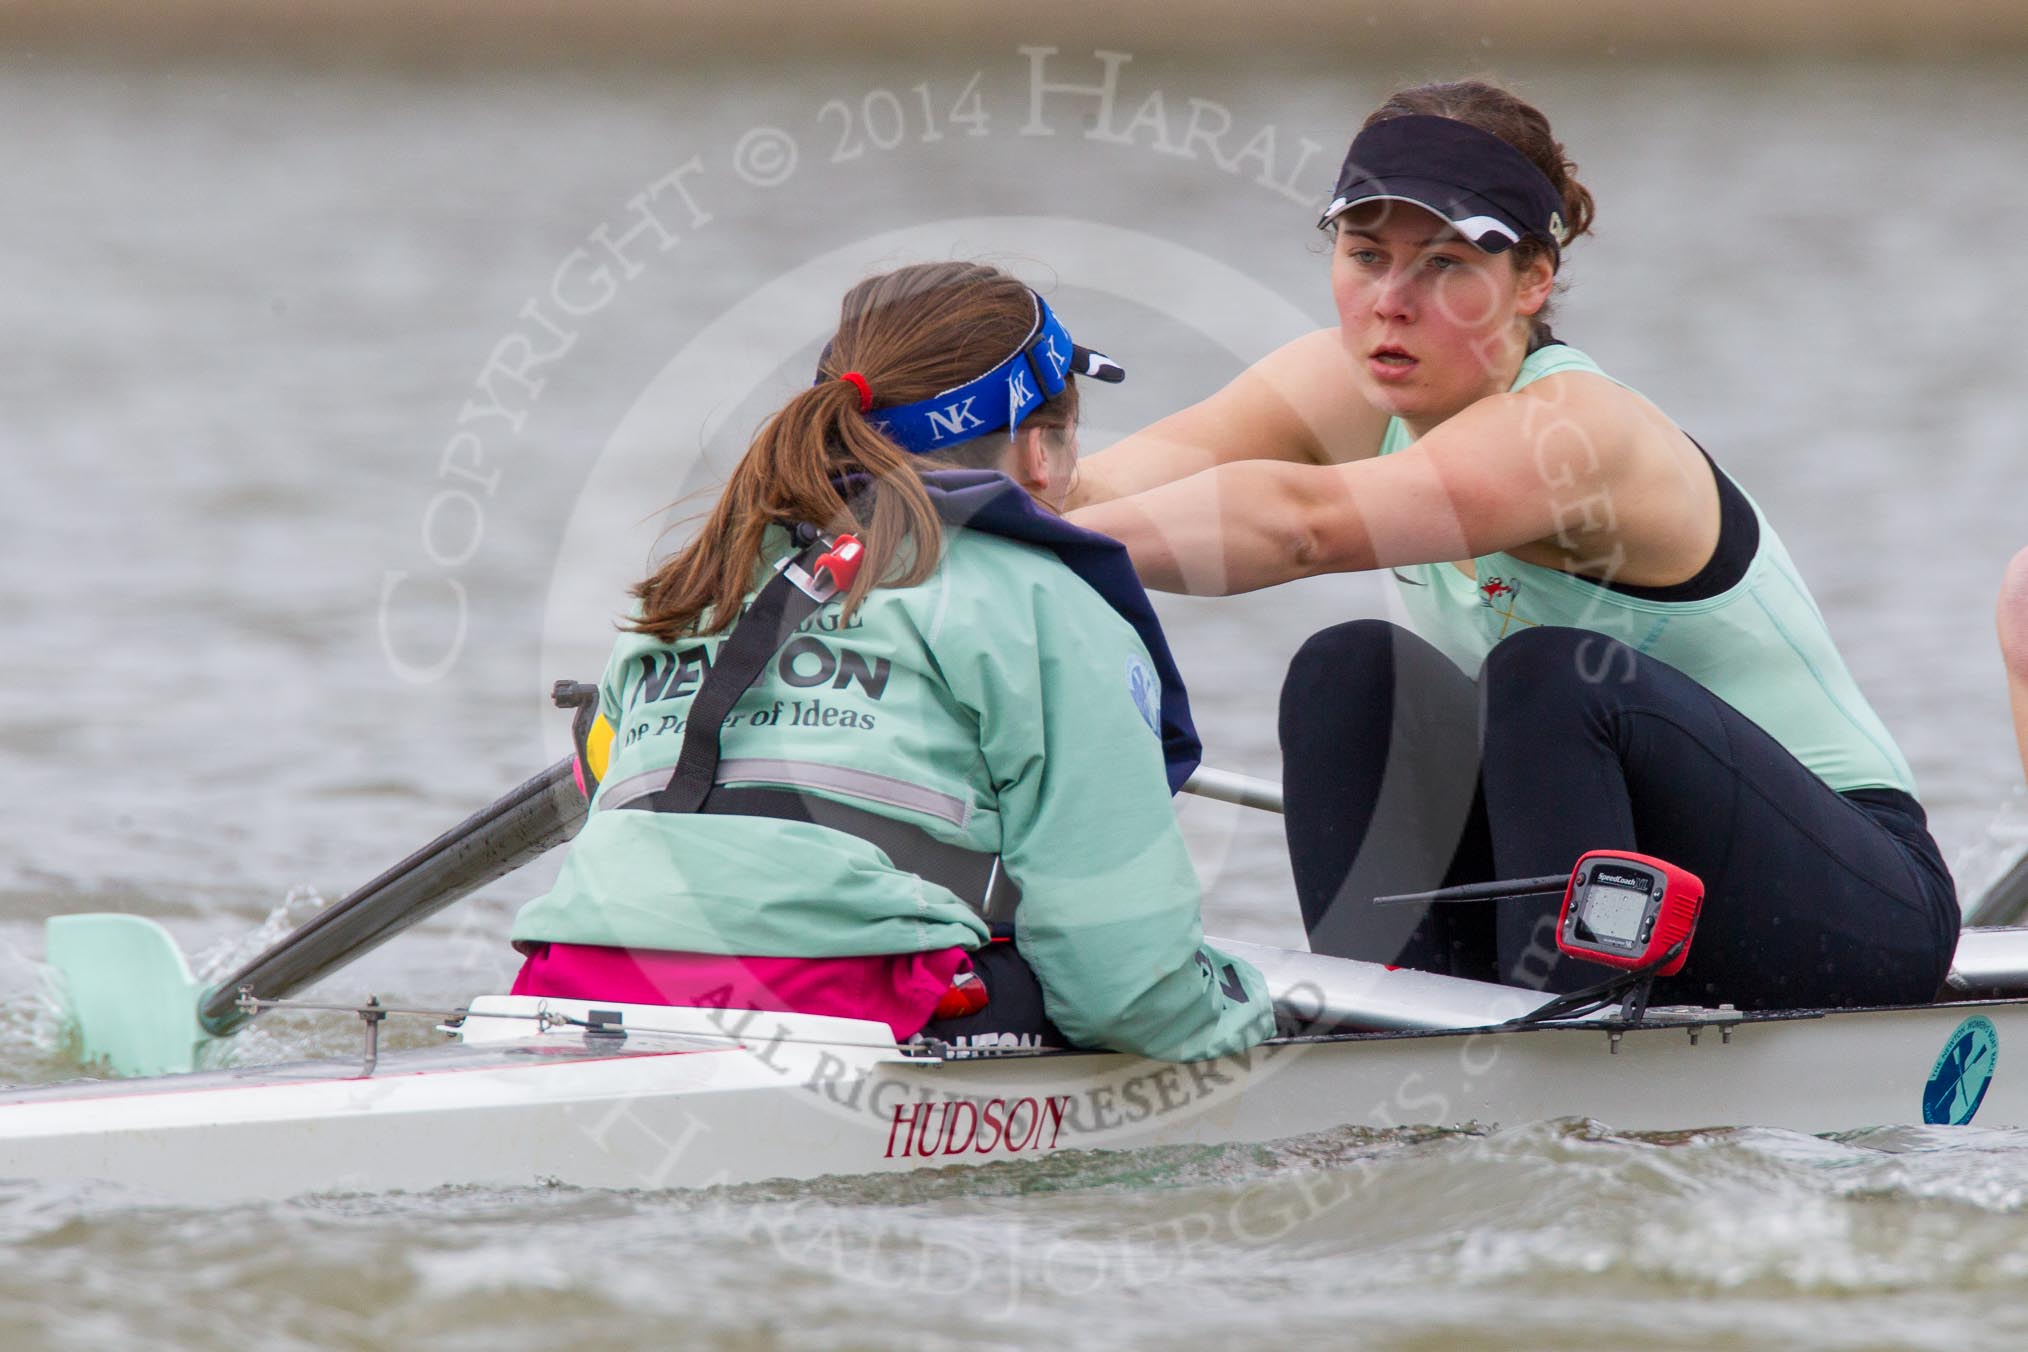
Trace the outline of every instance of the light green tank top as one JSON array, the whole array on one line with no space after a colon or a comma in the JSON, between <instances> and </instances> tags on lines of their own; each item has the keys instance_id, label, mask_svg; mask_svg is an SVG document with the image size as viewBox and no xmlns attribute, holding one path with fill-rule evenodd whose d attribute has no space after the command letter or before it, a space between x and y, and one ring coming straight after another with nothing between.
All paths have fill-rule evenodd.
<instances>
[{"instance_id":1,"label":"light green tank top","mask_svg":"<svg viewBox=\"0 0 2028 1352\"><path fill-rule=\"evenodd\" d=\"M1395 569L1404 604L1416 629L1468 673L1476 675L1494 644L1532 625L1574 627L1605 634L1681 670L1762 727L1836 791L1888 787L1915 794L1913 777L1905 758L1861 693L1837 651L1820 611L1768 518L1748 496L1759 524L1760 545L1742 580L1719 596L1671 603L1632 596L1498 552L1476 558L1474 578L1447 562ZM1554 343L1527 356L1513 385L1515 390L1550 375L1575 371L1605 375L1591 358L1568 346ZM1413 442L1405 423L1390 420L1379 454L1395 453Z\"/></svg>"}]
</instances>

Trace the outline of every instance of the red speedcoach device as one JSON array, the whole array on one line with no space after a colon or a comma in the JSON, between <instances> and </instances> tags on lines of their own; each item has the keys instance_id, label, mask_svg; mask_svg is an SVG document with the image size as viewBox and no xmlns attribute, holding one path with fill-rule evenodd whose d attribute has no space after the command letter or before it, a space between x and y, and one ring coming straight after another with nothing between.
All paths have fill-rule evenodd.
<instances>
[{"instance_id":1,"label":"red speedcoach device","mask_svg":"<svg viewBox=\"0 0 2028 1352\"><path fill-rule=\"evenodd\" d=\"M1704 894L1704 885L1698 876L1660 859L1631 852L1594 851L1581 856L1566 889L1557 931L1558 949L1572 957L1629 970L1647 968L1675 952L1653 975L1672 976L1683 968Z\"/></svg>"}]
</instances>

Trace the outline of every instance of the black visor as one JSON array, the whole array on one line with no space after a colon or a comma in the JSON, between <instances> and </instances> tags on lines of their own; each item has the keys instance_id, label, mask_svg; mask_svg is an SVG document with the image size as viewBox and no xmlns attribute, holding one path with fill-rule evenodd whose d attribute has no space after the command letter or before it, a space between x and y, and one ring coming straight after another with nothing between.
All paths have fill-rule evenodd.
<instances>
[{"instance_id":1,"label":"black visor","mask_svg":"<svg viewBox=\"0 0 2028 1352\"><path fill-rule=\"evenodd\" d=\"M1331 202L1318 224L1325 228L1351 207L1370 201L1399 201L1421 206L1441 217L1462 236L1487 253L1502 253L1524 238L1540 239L1556 256L1565 237L1559 193L1534 162L1500 138L1451 118L1411 115L1380 122L1359 133L1350 147Z\"/></svg>"},{"instance_id":2,"label":"black visor","mask_svg":"<svg viewBox=\"0 0 2028 1352\"><path fill-rule=\"evenodd\" d=\"M1109 383L1121 383L1125 377L1124 369L1106 355L1073 343L1072 348L1073 357L1070 369L1077 374Z\"/></svg>"}]
</instances>

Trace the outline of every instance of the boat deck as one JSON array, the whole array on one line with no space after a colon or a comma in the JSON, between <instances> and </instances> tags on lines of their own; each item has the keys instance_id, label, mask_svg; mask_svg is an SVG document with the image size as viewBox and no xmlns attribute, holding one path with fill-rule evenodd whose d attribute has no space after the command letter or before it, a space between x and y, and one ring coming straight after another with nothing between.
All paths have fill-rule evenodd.
<instances>
[{"instance_id":1,"label":"boat deck","mask_svg":"<svg viewBox=\"0 0 2028 1352\"><path fill-rule=\"evenodd\" d=\"M530 1033L524 1042L470 1045L464 1043L383 1053L370 1071L360 1056L322 1058L132 1079L83 1078L41 1085L0 1089L0 1109L21 1105L96 1099L131 1099L154 1095L196 1093L365 1080L383 1081L407 1076L526 1069L538 1064L562 1064L657 1057L729 1049L725 1040L667 1033L632 1034L625 1039Z\"/></svg>"}]
</instances>

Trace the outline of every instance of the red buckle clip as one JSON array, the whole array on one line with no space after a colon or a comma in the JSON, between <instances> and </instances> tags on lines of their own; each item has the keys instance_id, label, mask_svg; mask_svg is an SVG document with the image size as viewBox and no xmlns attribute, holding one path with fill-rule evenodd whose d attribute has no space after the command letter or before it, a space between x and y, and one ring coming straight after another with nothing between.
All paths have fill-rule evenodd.
<instances>
[{"instance_id":1,"label":"red buckle clip","mask_svg":"<svg viewBox=\"0 0 2028 1352\"><path fill-rule=\"evenodd\" d=\"M968 970L955 974L950 985L940 996L931 1016L932 1020L942 1020L963 1018L977 1013L989 1006L989 991L974 971Z\"/></svg>"},{"instance_id":2,"label":"red buckle clip","mask_svg":"<svg viewBox=\"0 0 2028 1352\"><path fill-rule=\"evenodd\" d=\"M851 587L863 558L864 547L857 538L849 534L842 534L833 541L830 549L816 560L809 571L813 580L829 571L835 590L841 592L848 591Z\"/></svg>"}]
</instances>

